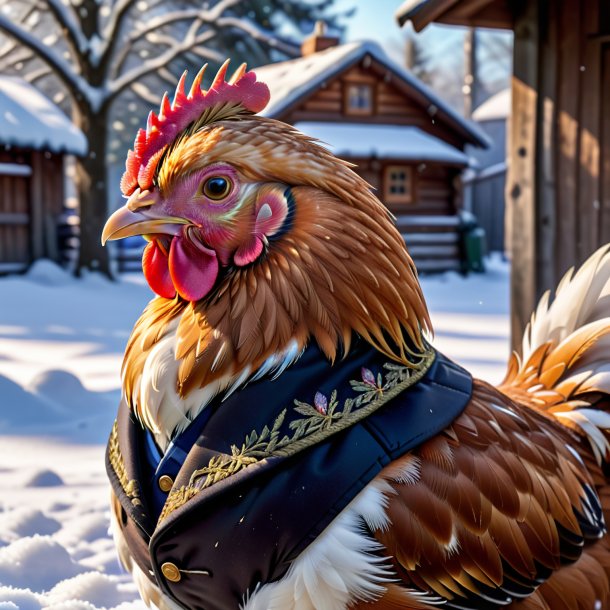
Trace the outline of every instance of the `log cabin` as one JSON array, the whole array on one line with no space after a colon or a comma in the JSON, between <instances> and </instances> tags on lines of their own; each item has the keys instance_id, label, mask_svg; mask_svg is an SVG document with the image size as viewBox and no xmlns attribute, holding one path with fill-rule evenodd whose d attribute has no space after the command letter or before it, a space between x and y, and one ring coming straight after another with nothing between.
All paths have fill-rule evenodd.
<instances>
[{"instance_id":1,"label":"log cabin","mask_svg":"<svg viewBox=\"0 0 610 610\"><path fill-rule=\"evenodd\" d=\"M464 269L464 257L460 239L462 198L460 175L471 162L464 150L467 144L486 148L489 140L476 125L464 119L411 73L391 60L378 45L371 42L354 42L340 45L338 38L327 36L319 23L314 34L302 43L302 57L257 68L257 77L270 87L271 101L262 114L289 123L328 146L336 155L355 164L355 170L369 183L395 216L419 270L432 272Z\"/></svg>"},{"instance_id":2,"label":"log cabin","mask_svg":"<svg viewBox=\"0 0 610 610\"><path fill-rule=\"evenodd\" d=\"M401 25L410 20L418 32L431 22L462 26L510 29L514 33L511 118L507 147L506 226L512 259L511 294L511 331L513 347L517 349L530 315L542 294L555 286L570 266L579 265L601 245L610 242L610 2L606 0L406 0L397 10L396 17Z\"/></svg>"},{"instance_id":3,"label":"log cabin","mask_svg":"<svg viewBox=\"0 0 610 610\"><path fill-rule=\"evenodd\" d=\"M15 77L0 76L0 273L24 272L32 262L40 258L48 258L60 262L61 254L58 239L58 227L64 212L64 173L65 154L84 155L87 150L86 140L82 132L76 128L57 106L26 81Z\"/></svg>"}]
</instances>

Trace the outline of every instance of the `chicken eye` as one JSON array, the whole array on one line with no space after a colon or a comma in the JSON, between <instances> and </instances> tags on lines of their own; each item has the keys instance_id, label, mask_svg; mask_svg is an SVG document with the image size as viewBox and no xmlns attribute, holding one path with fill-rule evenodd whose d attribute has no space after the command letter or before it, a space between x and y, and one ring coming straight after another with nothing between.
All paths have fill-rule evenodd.
<instances>
[{"instance_id":1,"label":"chicken eye","mask_svg":"<svg viewBox=\"0 0 610 610\"><path fill-rule=\"evenodd\" d=\"M230 192L232 188L232 183L228 178L221 176L212 176L205 181L203 185L203 192L205 196L212 200L218 201L225 198Z\"/></svg>"}]
</instances>

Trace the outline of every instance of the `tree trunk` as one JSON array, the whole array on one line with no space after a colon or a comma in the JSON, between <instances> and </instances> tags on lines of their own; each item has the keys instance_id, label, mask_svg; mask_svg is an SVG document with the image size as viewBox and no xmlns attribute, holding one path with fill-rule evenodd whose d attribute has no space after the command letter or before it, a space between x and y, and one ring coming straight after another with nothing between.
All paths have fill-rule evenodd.
<instances>
[{"instance_id":1,"label":"tree trunk","mask_svg":"<svg viewBox=\"0 0 610 610\"><path fill-rule=\"evenodd\" d=\"M76 272L77 276L85 269L98 271L112 278L112 273L108 249L101 246L101 234L108 215L108 186L106 162L106 151L109 114L107 105L95 112L83 102L77 106L76 124L84 132L89 144L89 151L85 157L76 159L76 183L80 204L80 250Z\"/></svg>"}]
</instances>

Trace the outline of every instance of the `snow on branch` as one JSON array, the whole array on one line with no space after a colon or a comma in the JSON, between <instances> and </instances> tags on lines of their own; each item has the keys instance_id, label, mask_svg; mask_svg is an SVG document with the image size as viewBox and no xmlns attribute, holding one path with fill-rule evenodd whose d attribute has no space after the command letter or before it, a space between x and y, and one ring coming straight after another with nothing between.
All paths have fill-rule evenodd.
<instances>
[{"instance_id":1,"label":"snow on branch","mask_svg":"<svg viewBox=\"0 0 610 610\"><path fill-rule=\"evenodd\" d=\"M88 41L79 27L72 10L70 6L63 3L59 0L47 0L47 4L50 11L61 29L65 32L67 41L73 48L77 55L84 53L87 48Z\"/></svg>"},{"instance_id":2,"label":"snow on branch","mask_svg":"<svg viewBox=\"0 0 610 610\"><path fill-rule=\"evenodd\" d=\"M143 64L131 69L120 76L108 85L108 92L109 96L114 97L138 80L151 73L156 71L165 66L182 54L200 45L204 44L216 36L216 32L210 30L198 35L197 31L201 25L201 20L195 20L191 25L187 33L182 40L172 40L173 45L156 57ZM209 59L221 62L224 60L224 56L210 49L207 49Z\"/></svg>"},{"instance_id":3,"label":"snow on branch","mask_svg":"<svg viewBox=\"0 0 610 610\"><path fill-rule=\"evenodd\" d=\"M124 20L135 0L119 0L113 4L109 18L102 31L101 40L97 50L96 61L103 63L107 63L112 54L116 44L120 37L120 30Z\"/></svg>"},{"instance_id":4,"label":"snow on branch","mask_svg":"<svg viewBox=\"0 0 610 610\"><path fill-rule=\"evenodd\" d=\"M288 55L293 57L299 54L300 50L299 46L293 43L283 40L275 34L268 32L251 21L243 18L231 17L221 17L214 22L217 28L227 28L232 27L246 33L252 38L278 50Z\"/></svg>"},{"instance_id":5,"label":"snow on branch","mask_svg":"<svg viewBox=\"0 0 610 610\"><path fill-rule=\"evenodd\" d=\"M24 46L32 50L55 72L58 77L68 88L74 96L81 96L87 99L91 106L98 107L101 102L99 92L93 88L79 75L75 73L73 66L56 53L52 47L46 45L34 35L0 13L0 29Z\"/></svg>"}]
</instances>

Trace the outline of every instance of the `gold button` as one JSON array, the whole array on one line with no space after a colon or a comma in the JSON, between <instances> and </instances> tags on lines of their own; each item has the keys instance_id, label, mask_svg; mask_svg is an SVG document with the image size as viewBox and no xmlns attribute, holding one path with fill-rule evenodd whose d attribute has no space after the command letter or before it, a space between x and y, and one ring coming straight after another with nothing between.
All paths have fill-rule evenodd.
<instances>
[{"instance_id":1,"label":"gold button","mask_svg":"<svg viewBox=\"0 0 610 610\"><path fill-rule=\"evenodd\" d=\"M173 582L180 582L181 578L180 570L178 568L174 563L170 562L164 562L161 567L161 571L164 576L168 581Z\"/></svg>"},{"instance_id":2,"label":"gold button","mask_svg":"<svg viewBox=\"0 0 610 610\"><path fill-rule=\"evenodd\" d=\"M166 475L163 475L159 478L158 483L159 487L162 491L166 493L170 491L173 485L173 480L170 476Z\"/></svg>"}]
</instances>

